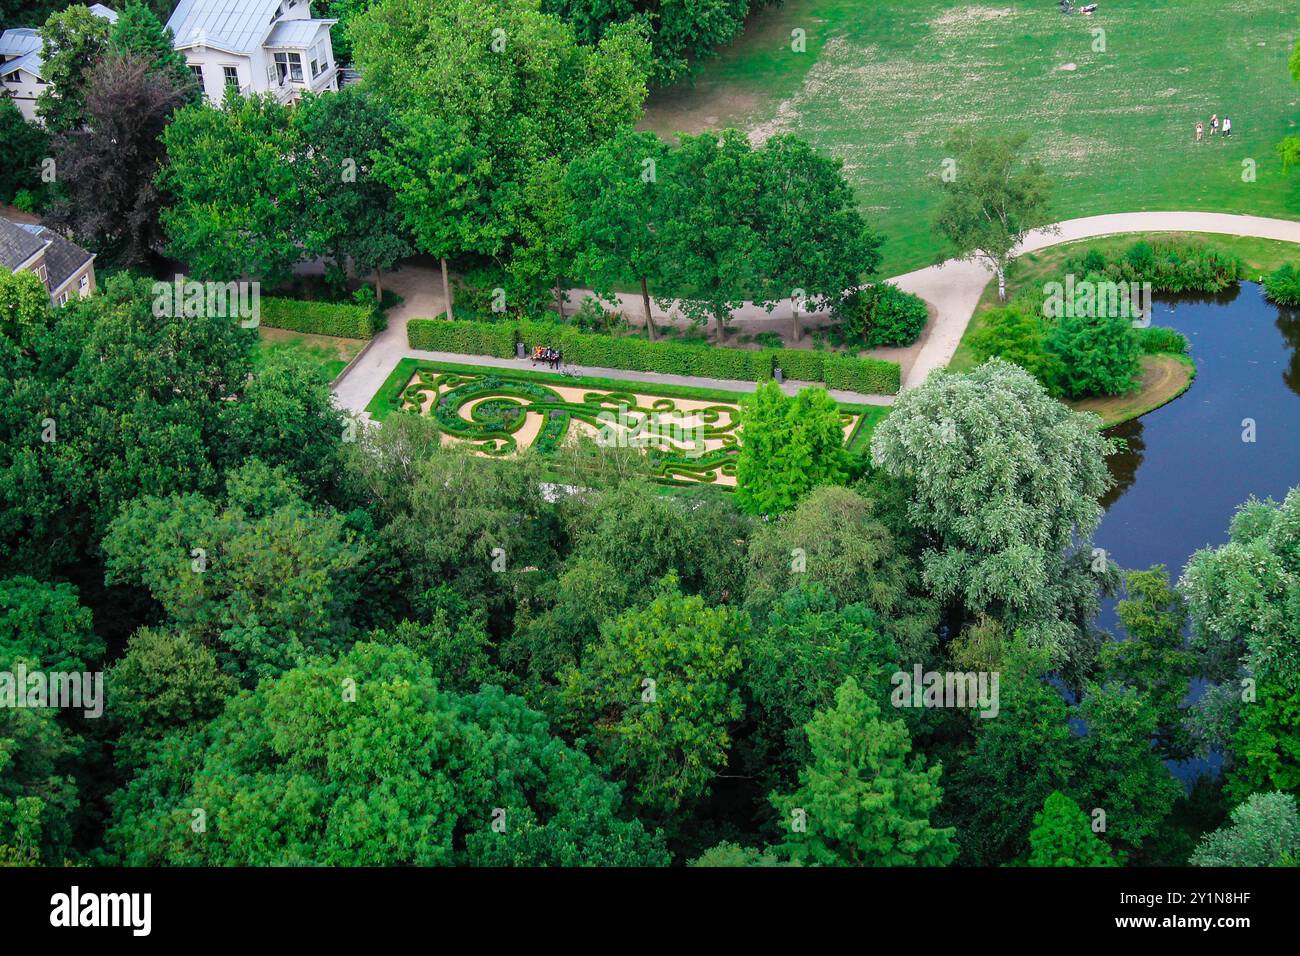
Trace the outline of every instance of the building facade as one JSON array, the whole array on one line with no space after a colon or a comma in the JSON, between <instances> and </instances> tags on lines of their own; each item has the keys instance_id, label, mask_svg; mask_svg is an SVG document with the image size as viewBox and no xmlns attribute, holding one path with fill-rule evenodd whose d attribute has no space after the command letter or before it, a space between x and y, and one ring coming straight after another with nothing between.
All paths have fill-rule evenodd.
<instances>
[{"instance_id":1,"label":"building facade","mask_svg":"<svg viewBox=\"0 0 1300 956\"><path fill-rule=\"evenodd\" d=\"M93 254L42 225L21 223L0 217L0 265L14 272L31 272L41 280L55 305L64 305L74 296L86 297L96 290Z\"/></svg>"}]
</instances>

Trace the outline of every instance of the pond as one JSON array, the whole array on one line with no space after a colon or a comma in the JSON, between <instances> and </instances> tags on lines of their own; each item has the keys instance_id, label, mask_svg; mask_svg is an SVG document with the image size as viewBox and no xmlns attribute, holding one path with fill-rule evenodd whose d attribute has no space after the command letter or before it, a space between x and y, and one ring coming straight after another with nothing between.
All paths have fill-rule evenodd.
<instances>
[{"instance_id":1,"label":"pond","mask_svg":"<svg viewBox=\"0 0 1300 956\"><path fill-rule=\"evenodd\" d=\"M1140 569L1163 563L1176 581L1194 551L1227 542L1228 526L1237 506L1253 495L1281 500L1290 488L1300 483L1300 312L1268 304L1259 285L1244 282L1238 288L1214 298L1162 300L1156 302L1152 324L1174 327L1188 337L1198 373L1190 389L1175 401L1139 419L1111 429L1106 434L1127 441L1127 451L1108 460L1117 484L1102 501L1107 510L1094 539L1124 569ZM1184 781L1220 765L1216 753L1207 760L1182 761L1173 770ZM1112 600L1105 603L1098 623L1115 634L1118 625ZM1191 696L1198 697L1203 687L1194 684Z\"/></svg>"}]
</instances>

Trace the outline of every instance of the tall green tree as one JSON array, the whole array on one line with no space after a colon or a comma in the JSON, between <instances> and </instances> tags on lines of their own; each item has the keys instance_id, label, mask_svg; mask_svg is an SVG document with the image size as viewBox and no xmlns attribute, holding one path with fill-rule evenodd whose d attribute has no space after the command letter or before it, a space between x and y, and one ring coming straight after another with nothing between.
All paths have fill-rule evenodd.
<instances>
[{"instance_id":1,"label":"tall green tree","mask_svg":"<svg viewBox=\"0 0 1300 956\"><path fill-rule=\"evenodd\" d=\"M181 91L185 103L196 105L202 101L203 93L202 86L187 66L184 55L174 47L174 36L149 6L140 0L128 0L109 32L108 50L120 56L145 61L150 72L162 76L167 85Z\"/></svg>"},{"instance_id":2,"label":"tall green tree","mask_svg":"<svg viewBox=\"0 0 1300 956\"><path fill-rule=\"evenodd\" d=\"M48 130L55 133L79 128L84 120L84 100L88 74L109 47L110 21L91 12L87 5L74 4L52 14L38 30L43 46L43 78L47 84L37 99L37 113Z\"/></svg>"},{"instance_id":3,"label":"tall green tree","mask_svg":"<svg viewBox=\"0 0 1300 956\"><path fill-rule=\"evenodd\" d=\"M790 509L813 487L843 483L848 477L849 454L844 447L844 428L837 403L821 388L803 388L797 396L787 396L778 383L769 380L741 402L740 452L736 464L736 502L742 509L755 514L777 515Z\"/></svg>"},{"instance_id":4,"label":"tall green tree","mask_svg":"<svg viewBox=\"0 0 1300 956\"><path fill-rule=\"evenodd\" d=\"M731 742L730 729L744 714L737 686L741 660L740 646L748 630L748 618L729 608L707 606L701 598L681 595L674 577L665 578L663 592L646 606L632 609L601 626L601 640L587 651L580 666L569 670L562 678L562 697L565 713L579 739L612 775L626 782L633 800L650 814L665 819L702 799L726 759Z\"/></svg>"},{"instance_id":5,"label":"tall green tree","mask_svg":"<svg viewBox=\"0 0 1300 956\"><path fill-rule=\"evenodd\" d=\"M1092 831L1089 819L1074 801L1057 790L1045 800L1042 811L1034 817L1034 827L1029 836L1030 850L1028 865L1035 867L1105 867L1116 865L1108 848Z\"/></svg>"},{"instance_id":6,"label":"tall green tree","mask_svg":"<svg viewBox=\"0 0 1300 956\"><path fill-rule=\"evenodd\" d=\"M1096 655L1096 636L1090 625L1099 608L1099 589L1116 583L1114 570L1092 556L1089 541L1102 516L1098 499L1112 482L1104 460L1113 446L1095 427L1095 419L1074 412L1054 399L1023 369L994 358L969 373L936 373L923 385L905 392L872 436L873 461L907 491L909 519L922 536L924 579L936 598L947 603L955 631L984 611L1001 620L1011 630L1021 628L1032 642L1050 649L1058 665L1080 674Z\"/></svg>"},{"instance_id":7,"label":"tall green tree","mask_svg":"<svg viewBox=\"0 0 1300 956\"><path fill-rule=\"evenodd\" d=\"M0 202L10 204L20 190L37 190L42 188L41 161L50 155L48 132L38 124L28 122L10 98L0 98L0 141L5 142L5 149L0 152Z\"/></svg>"},{"instance_id":8,"label":"tall green tree","mask_svg":"<svg viewBox=\"0 0 1300 956\"><path fill-rule=\"evenodd\" d=\"M938 764L925 768L923 758L907 759L913 748L904 722L882 720L878 703L849 676L836 691L834 705L818 711L806 727L812 760L799 776L799 788L787 795L773 795L772 802L783 819L786 833L782 847L794 860L817 865L872 866L947 865L957 854L952 829L931 827L930 816L942 797L939 780L942 770Z\"/></svg>"},{"instance_id":9,"label":"tall green tree","mask_svg":"<svg viewBox=\"0 0 1300 956\"><path fill-rule=\"evenodd\" d=\"M1045 349L1057 357L1061 390L1066 397L1074 399L1092 396L1118 395L1134 390L1140 382L1142 370L1140 359L1142 350L1131 319L1117 314L1096 316L1069 314L1056 319L1050 326L1044 341Z\"/></svg>"},{"instance_id":10,"label":"tall green tree","mask_svg":"<svg viewBox=\"0 0 1300 956\"><path fill-rule=\"evenodd\" d=\"M1206 835L1193 853L1189 862L1194 866L1231 867L1294 866L1300 857L1300 817L1297 813L1295 798L1289 794L1274 791L1253 794L1231 812L1232 823Z\"/></svg>"},{"instance_id":11,"label":"tall green tree","mask_svg":"<svg viewBox=\"0 0 1300 956\"><path fill-rule=\"evenodd\" d=\"M1029 135L1022 133L1001 137L986 135L969 126L956 131L945 144L946 160L951 163L939 178L940 202L934 225L936 232L950 243L957 257L985 261L997 276L999 301L1006 300L1006 272L1013 251L1029 231L1050 223L1049 196L1052 184L1039 161L1023 156Z\"/></svg>"},{"instance_id":12,"label":"tall green tree","mask_svg":"<svg viewBox=\"0 0 1300 956\"><path fill-rule=\"evenodd\" d=\"M789 297L792 308L791 338L797 343L801 338L800 307L825 310L875 272L880 260L880 237L872 232L861 218L851 189L843 174L843 162L820 155L803 140L788 134L770 138L758 152L762 177L761 220L768 265L764 296L771 304Z\"/></svg>"}]
</instances>

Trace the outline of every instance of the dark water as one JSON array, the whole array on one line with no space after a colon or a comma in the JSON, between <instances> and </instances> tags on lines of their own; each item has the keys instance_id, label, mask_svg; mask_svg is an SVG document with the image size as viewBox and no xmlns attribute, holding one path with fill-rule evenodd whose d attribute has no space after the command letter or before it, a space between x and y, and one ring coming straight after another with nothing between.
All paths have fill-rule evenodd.
<instances>
[{"instance_id":1,"label":"dark water","mask_svg":"<svg viewBox=\"0 0 1300 956\"><path fill-rule=\"evenodd\" d=\"M1124 569L1140 569L1163 563L1176 581L1195 550L1227 542L1228 526L1237 506L1252 495L1282 500L1289 488L1300 484L1300 312L1268 304L1257 284L1243 282L1239 288L1213 298L1156 302L1152 324L1174 327L1188 337L1198 373L1189 391L1165 407L1107 432L1128 442L1128 451L1108 460L1117 484L1102 502L1107 510L1094 539ZM1187 782L1203 771L1215 771L1220 763L1217 753L1206 760L1191 760L1173 766L1175 774ZM1118 624L1112 600L1104 605L1098 624L1115 634ZM1243 441L1244 419L1254 420L1255 442ZM1203 687L1194 684L1191 697L1199 697Z\"/></svg>"},{"instance_id":2,"label":"dark water","mask_svg":"<svg viewBox=\"0 0 1300 956\"><path fill-rule=\"evenodd\" d=\"M1189 391L1165 407L1107 432L1128 442L1128 451L1108 460L1118 485L1102 500L1107 509L1095 539L1122 568L1138 569L1162 562L1176 579L1195 549L1224 543L1234 509L1252 495L1281 499L1291 487L1300 484L1300 312L1269 305L1255 283L1246 283L1218 298L1156 302L1152 324L1174 327L1188 337L1198 373ZM1255 442L1243 441L1244 419L1255 422ZM1113 612L1108 608L1101 623L1113 627Z\"/></svg>"}]
</instances>

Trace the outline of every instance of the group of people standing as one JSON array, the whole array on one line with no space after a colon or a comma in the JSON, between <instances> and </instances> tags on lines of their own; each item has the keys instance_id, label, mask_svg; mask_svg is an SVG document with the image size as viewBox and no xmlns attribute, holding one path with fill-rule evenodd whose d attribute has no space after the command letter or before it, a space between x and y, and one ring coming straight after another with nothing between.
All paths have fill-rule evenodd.
<instances>
[{"instance_id":1,"label":"group of people standing","mask_svg":"<svg viewBox=\"0 0 1300 956\"><path fill-rule=\"evenodd\" d=\"M1213 114L1209 122L1209 135L1214 136L1220 132L1220 122L1217 114ZM1222 134L1225 138L1231 136L1232 126L1231 120L1225 115L1222 121ZM1195 138L1196 142L1201 142L1205 134L1205 126L1201 121L1197 121L1195 128Z\"/></svg>"}]
</instances>

